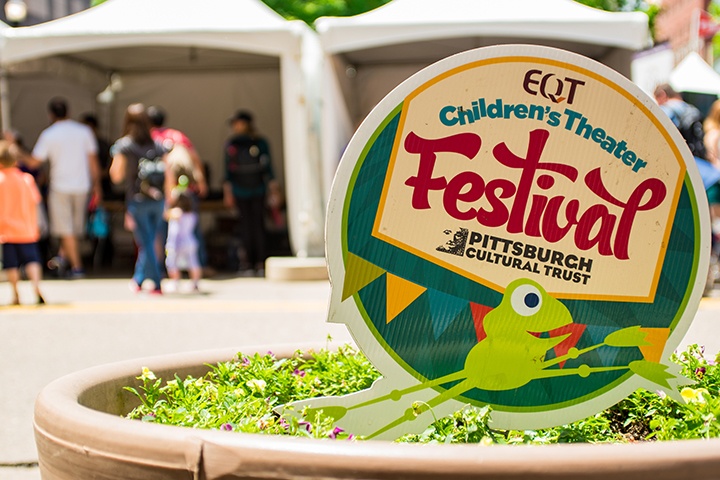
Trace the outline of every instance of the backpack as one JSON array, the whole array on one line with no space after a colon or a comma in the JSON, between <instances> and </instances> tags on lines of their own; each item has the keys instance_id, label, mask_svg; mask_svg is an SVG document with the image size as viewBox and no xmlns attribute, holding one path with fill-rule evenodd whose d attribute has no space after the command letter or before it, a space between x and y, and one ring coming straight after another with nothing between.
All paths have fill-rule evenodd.
<instances>
[{"instance_id":1,"label":"backpack","mask_svg":"<svg viewBox=\"0 0 720 480\"><path fill-rule=\"evenodd\" d=\"M263 152L257 139L243 136L234 138L226 148L226 161L229 179L232 184L239 187L247 189L253 189L258 188L264 185L268 161L267 154Z\"/></svg>"},{"instance_id":2,"label":"backpack","mask_svg":"<svg viewBox=\"0 0 720 480\"><path fill-rule=\"evenodd\" d=\"M143 197L155 200L159 200L164 197L165 165L163 158L164 151L156 146L144 151L139 155L136 184L137 190Z\"/></svg>"},{"instance_id":3,"label":"backpack","mask_svg":"<svg viewBox=\"0 0 720 480\"><path fill-rule=\"evenodd\" d=\"M702 121L702 115L698 109L692 105L685 103L679 103L675 104L667 104L672 113L671 118L676 125L693 155L703 159L707 159L704 141L704 131Z\"/></svg>"}]
</instances>

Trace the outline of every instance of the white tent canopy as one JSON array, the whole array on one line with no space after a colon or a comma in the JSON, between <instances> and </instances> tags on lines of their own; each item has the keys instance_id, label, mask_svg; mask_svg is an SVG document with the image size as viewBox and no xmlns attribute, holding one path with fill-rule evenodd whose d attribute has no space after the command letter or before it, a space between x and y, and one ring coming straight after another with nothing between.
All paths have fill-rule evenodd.
<instances>
[{"instance_id":1,"label":"white tent canopy","mask_svg":"<svg viewBox=\"0 0 720 480\"><path fill-rule=\"evenodd\" d=\"M638 12L611 13L587 7L571 0L515 0L504 2L492 0L395 0L382 7L354 17L317 19L316 26L326 58L324 76L325 84L323 110L323 142L322 147L326 190L343 149L357 125L387 93L409 76L428 65L450 55L477 47L511 43L528 43L562 48L585 55L608 65L629 76L632 52L648 46L649 36L646 14Z\"/></svg>"},{"instance_id":2,"label":"white tent canopy","mask_svg":"<svg viewBox=\"0 0 720 480\"><path fill-rule=\"evenodd\" d=\"M118 138L124 107L133 102L162 105L168 113L168 125L184 131L194 142L201 156L210 165L212 186L218 188L223 178L222 146L229 133L227 120L239 107L253 111L259 131L269 139L276 175L285 182L291 243L298 254L322 254L322 208L310 157L311 135L301 52L313 33L301 22L288 22L258 0L110 0L100 5L67 17L35 26L3 30L4 44L1 59L5 97L11 100L3 102L5 129L9 120L32 142L46 124L45 105L53 95L68 96L72 115L88 110L97 111L109 139ZM108 86L113 78L114 101L108 105L96 104L96 95Z\"/></svg>"},{"instance_id":3,"label":"white tent canopy","mask_svg":"<svg viewBox=\"0 0 720 480\"><path fill-rule=\"evenodd\" d=\"M691 92L715 95L720 95L720 76L708 63L704 61L700 55L695 52L691 52L674 68L670 75L669 83L677 92Z\"/></svg>"}]
</instances>

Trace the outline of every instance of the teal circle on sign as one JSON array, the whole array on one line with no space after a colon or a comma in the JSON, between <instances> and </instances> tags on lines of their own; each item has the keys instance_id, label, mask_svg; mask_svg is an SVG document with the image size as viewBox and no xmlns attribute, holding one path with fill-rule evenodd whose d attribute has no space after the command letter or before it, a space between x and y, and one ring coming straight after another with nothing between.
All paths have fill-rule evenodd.
<instances>
[{"instance_id":1,"label":"teal circle on sign","mask_svg":"<svg viewBox=\"0 0 720 480\"><path fill-rule=\"evenodd\" d=\"M345 220L347 251L391 273L415 279L429 290L388 324L386 317L387 278L383 275L357 293L356 300L366 322L383 346L403 363L417 378L434 379L460 370L470 349L478 343L470 302L496 307L500 302L503 294L374 237L372 231L383 185L383 174L387 171L400 114L397 110L379 128L364 157L359 160ZM686 176L674 218L666 255L654 303L634 303L613 301L563 300L574 320L587 326L576 346L581 349L596 343L610 332L635 324L651 328L675 328L694 285L700 248L698 211L690 178ZM463 395L464 400L478 404L490 404L496 409L519 410L523 409L542 410L599 394L633 374L619 370L595 374L586 378L558 377L533 381L518 389L503 391L470 390ZM584 363L603 366L624 365L643 357L638 348L603 347L580 359L568 360L564 368L576 367ZM433 310L433 300L439 303L442 311ZM551 350L546 358L554 357Z\"/></svg>"}]
</instances>

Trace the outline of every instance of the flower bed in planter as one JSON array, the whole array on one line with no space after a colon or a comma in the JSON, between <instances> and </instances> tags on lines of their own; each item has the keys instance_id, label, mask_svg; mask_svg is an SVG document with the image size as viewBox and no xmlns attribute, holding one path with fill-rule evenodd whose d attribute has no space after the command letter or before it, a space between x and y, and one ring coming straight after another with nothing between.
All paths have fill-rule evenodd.
<instances>
[{"instance_id":1,"label":"flower bed in planter","mask_svg":"<svg viewBox=\"0 0 720 480\"><path fill-rule=\"evenodd\" d=\"M138 384L136 378L145 366L162 378L202 377L213 365L235 358L237 350L225 350L142 359L89 369L60 379L43 390L36 404L35 427L41 471L44 479L165 479L354 478L371 479L530 478L607 478L612 475L616 480L642 478L714 478L720 470L720 439L620 444L573 444L538 446L510 446L496 445L486 448L475 445L415 445L375 441L353 442L308 439L274 435L260 435L196 429L127 420L120 417L139 405L139 398L122 387ZM239 349L249 355L273 350L278 358L290 358L297 349L260 347Z\"/></svg>"}]
</instances>

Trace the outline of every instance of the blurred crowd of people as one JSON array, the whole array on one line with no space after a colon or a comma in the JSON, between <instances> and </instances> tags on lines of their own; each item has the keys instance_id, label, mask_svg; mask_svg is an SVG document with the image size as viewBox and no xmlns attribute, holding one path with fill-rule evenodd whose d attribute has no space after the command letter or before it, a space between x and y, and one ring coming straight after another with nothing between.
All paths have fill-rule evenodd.
<instances>
[{"instance_id":1,"label":"blurred crowd of people","mask_svg":"<svg viewBox=\"0 0 720 480\"><path fill-rule=\"evenodd\" d=\"M708 113L704 116L696 106L685 101L680 93L674 90L670 84L662 84L657 86L654 92L654 98L680 132L692 154L701 177L707 198L710 212L711 240L711 256L708 271L705 292L709 293L720 278L720 114L720 100L714 101L710 107Z\"/></svg>"},{"instance_id":2,"label":"blurred crowd of people","mask_svg":"<svg viewBox=\"0 0 720 480\"><path fill-rule=\"evenodd\" d=\"M199 218L200 201L209 193L206 169L192 142L183 132L165 125L166 113L161 107L132 104L125 111L121 136L112 145L98 134L98 120L93 114L84 114L79 122L71 118L67 101L56 97L48 103L49 126L42 131L32 149L28 149L17 132L6 132L0 143L0 240L3 266L12 289L12 303L20 304L17 285L22 273L31 281L38 305L46 302L39 288L44 265L63 278L81 278L86 275L79 244L89 236L100 242L110 235L109 219L102 202L118 188L122 189L125 209L123 227L132 232L136 249L135 262L130 287L133 291L155 294L179 291L183 271L188 272L190 291L196 292L208 260ZM256 131L252 112L240 109L228 121L231 134L224 147L223 205L237 212L239 244L244 248L244 270L248 275L262 276L268 252L267 215L278 216L283 201L280 188L274 177L268 142ZM656 88L654 95L657 102L679 130L693 155L704 184L710 208L713 238L712 261L708 275L708 290L719 279L718 258L720 254L720 100L715 101L705 117L669 85L664 83Z\"/></svg>"},{"instance_id":3,"label":"blurred crowd of people","mask_svg":"<svg viewBox=\"0 0 720 480\"><path fill-rule=\"evenodd\" d=\"M97 117L87 113L78 121L70 118L67 100L55 98L48 103L50 125L41 133L32 149L27 148L18 132L6 132L0 143L0 229L1 259L13 292L12 304L20 304L17 285L22 273L32 282L38 304L46 303L39 286L45 266L59 277L71 279L83 278L86 274L80 244L90 236L97 242L106 240L111 235L108 214L103 205L106 198L121 189L125 209L123 227L132 232L136 250L135 261L130 287L133 291L154 294L182 291L198 292L203 271L208 261L199 215L200 202L209 192L206 169L192 142L183 132L165 125L166 113L161 107L132 104L125 111L121 137L111 144L99 135ZM267 249L266 219L277 211L283 200L273 173L268 142L257 133L251 112L241 109L228 120L231 135L224 147L223 205L237 212L239 240L245 254L244 271L253 276L263 276ZM188 272L189 288L180 288L183 271Z\"/></svg>"}]
</instances>

